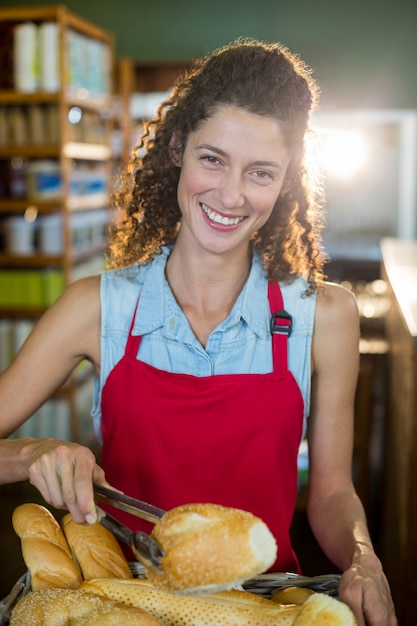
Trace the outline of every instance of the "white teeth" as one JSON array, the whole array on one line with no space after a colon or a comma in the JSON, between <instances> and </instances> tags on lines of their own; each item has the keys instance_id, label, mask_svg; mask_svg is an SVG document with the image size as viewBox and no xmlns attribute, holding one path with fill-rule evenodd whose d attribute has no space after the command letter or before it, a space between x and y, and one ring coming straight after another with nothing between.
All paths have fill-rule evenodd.
<instances>
[{"instance_id":1,"label":"white teeth","mask_svg":"<svg viewBox=\"0 0 417 626\"><path fill-rule=\"evenodd\" d=\"M227 226L235 225L242 221L243 221L244 217L229 218L222 216L216 212L210 209L206 205L200 204L203 210L211 221Z\"/></svg>"}]
</instances>

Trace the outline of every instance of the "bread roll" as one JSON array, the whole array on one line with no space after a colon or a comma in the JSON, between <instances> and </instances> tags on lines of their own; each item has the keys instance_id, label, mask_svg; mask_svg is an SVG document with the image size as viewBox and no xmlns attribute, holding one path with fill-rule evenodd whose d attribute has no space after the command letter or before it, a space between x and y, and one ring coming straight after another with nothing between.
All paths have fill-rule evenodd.
<instances>
[{"instance_id":1,"label":"bread roll","mask_svg":"<svg viewBox=\"0 0 417 626\"><path fill-rule=\"evenodd\" d=\"M62 520L62 527L73 557L80 567L84 580L95 578L129 578L133 577L126 559L114 535L99 523L92 524L87 526L74 522L70 514L66 514Z\"/></svg>"},{"instance_id":2,"label":"bread roll","mask_svg":"<svg viewBox=\"0 0 417 626\"><path fill-rule=\"evenodd\" d=\"M156 588L147 580L130 580L100 579L83 583L81 589L93 593L101 593L104 597L133 606L140 606L151 614L164 626L237 626L291 626L301 608L294 605L282 606L249 592L232 590L199 596L182 595L172 594Z\"/></svg>"},{"instance_id":3,"label":"bread roll","mask_svg":"<svg viewBox=\"0 0 417 626\"><path fill-rule=\"evenodd\" d=\"M44 589L31 593L20 600L12 612L9 626L62 626L66 625L77 626L100 626L104 625L123 626L135 625L140 626L160 626L159 622L143 609L120 604L94 594L77 590L55 589Z\"/></svg>"},{"instance_id":4,"label":"bread roll","mask_svg":"<svg viewBox=\"0 0 417 626\"><path fill-rule=\"evenodd\" d=\"M293 623L293 626L358 626L351 609L344 603L323 593L314 593L307 599L301 607L300 611Z\"/></svg>"},{"instance_id":5,"label":"bread roll","mask_svg":"<svg viewBox=\"0 0 417 626\"><path fill-rule=\"evenodd\" d=\"M15 532L21 539L21 544L23 559L31 574L31 586L34 591L44 588L77 588L82 581L81 572L72 558L68 544L58 523L50 511L41 505L30 503L19 505L14 511L12 517L12 522Z\"/></svg>"},{"instance_id":6,"label":"bread roll","mask_svg":"<svg viewBox=\"0 0 417 626\"><path fill-rule=\"evenodd\" d=\"M41 590L30 593L18 601L12 612L10 622L10 626L37 626L42 624L44 626L55 626L68 623L69 614L71 607L74 607L77 616L80 617L98 609L103 603L103 599L93 593L81 592L77 590L63 589L41 589Z\"/></svg>"},{"instance_id":7,"label":"bread roll","mask_svg":"<svg viewBox=\"0 0 417 626\"><path fill-rule=\"evenodd\" d=\"M174 508L167 512L152 530L152 536L161 546L166 553L161 562L165 576L156 575L149 571L149 577L155 586L169 591L194 594L212 592L222 589L229 589L255 576L269 568L276 561L277 547L274 537L262 520L247 511L210 504L189 504Z\"/></svg>"},{"instance_id":8,"label":"bread roll","mask_svg":"<svg viewBox=\"0 0 417 626\"><path fill-rule=\"evenodd\" d=\"M314 592L313 590L307 588L291 586L277 591L272 595L271 600L278 603L283 604L295 604L300 605L304 603Z\"/></svg>"}]
</instances>

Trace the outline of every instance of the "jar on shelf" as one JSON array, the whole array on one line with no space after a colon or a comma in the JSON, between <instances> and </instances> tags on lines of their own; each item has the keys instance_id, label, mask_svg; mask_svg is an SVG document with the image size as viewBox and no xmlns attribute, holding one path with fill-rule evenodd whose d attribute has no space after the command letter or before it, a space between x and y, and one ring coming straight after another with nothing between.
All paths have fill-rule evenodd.
<instances>
[{"instance_id":1,"label":"jar on shelf","mask_svg":"<svg viewBox=\"0 0 417 626\"><path fill-rule=\"evenodd\" d=\"M14 216L6 219L6 250L10 253L17 256L24 256L33 254L35 250L35 231L36 229L35 222L27 220L24 216Z\"/></svg>"},{"instance_id":2,"label":"jar on shelf","mask_svg":"<svg viewBox=\"0 0 417 626\"><path fill-rule=\"evenodd\" d=\"M50 160L36 160L29 163L27 180L28 184L28 198L33 201L40 200L46 200L60 198L62 194L62 184L60 166L58 161Z\"/></svg>"}]
</instances>

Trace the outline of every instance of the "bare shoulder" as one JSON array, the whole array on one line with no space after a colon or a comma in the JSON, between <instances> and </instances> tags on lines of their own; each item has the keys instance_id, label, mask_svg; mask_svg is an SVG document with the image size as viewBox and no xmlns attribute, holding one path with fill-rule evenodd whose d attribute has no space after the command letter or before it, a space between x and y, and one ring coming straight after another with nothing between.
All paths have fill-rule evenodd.
<instances>
[{"instance_id":1,"label":"bare shoulder","mask_svg":"<svg viewBox=\"0 0 417 626\"><path fill-rule=\"evenodd\" d=\"M63 295L67 293L77 294L80 298L84 295L92 295L94 292L99 295L100 287L100 275L95 275L82 278L70 284L66 291Z\"/></svg>"},{"instance_id":2,"label":"bare shoulder","mask_svg":"<svg viewBox=\"0 0 417 626\"><path fill-rule=\"evenodd\" d=\"M360 328L358 308L354 294L343 287L333 283L322 283L317 292L317 302L313 338L313 366L314 370L327 368L331 364L342 358L354 361L358 353Z\"/></svg>"},{"instance_id":3,"label":"bare shoulder","mask_svg":"<svg viewBox=\"0 0 417 626\"><path fill-rule=\"evenodd\" d=\"M90 276L78 280L70 284L66 290L58 300L57 302L64 300L66 305L87 305L89 309L92 308L97 309L100 305L100 276Z\"/></svg>"},{"instance_id":4,"label":"bare shoulder","mask_svg":"<svg viewBox=\"0 0 417 626\"><path fill-rule=\"evenodd\" d=\"M100 302L100 276L88 276L85 278L81 278L70 284L66 291L64 292L63 297L70 301L87 302L93 302L99 304Z\"/></svg>"},{"instance_id":5,"label":"bare shoulder","mask_svg":"<svg viewBox=\"0 0 417 626\"><path fill-rule=\"evenodd\" d=\"M57 317L64 320L71 326L76 325L100 322L100 276L92 276L78 280L71 284L49 309L45 315L50 321Z\"/></svg>"},{"instance_id":6,"label":"bare shoulder","mask_svg":"<svg viewBox=\"0 0 417 626\"><path fill-rule=\"evenodd\" d=\"M316 324L324 324L345 322L349 321L357 325L359 317L356 300L354 294L342 286L335 283L325 282L319 286L317 293Z\"/></svg>"}]
</instances>

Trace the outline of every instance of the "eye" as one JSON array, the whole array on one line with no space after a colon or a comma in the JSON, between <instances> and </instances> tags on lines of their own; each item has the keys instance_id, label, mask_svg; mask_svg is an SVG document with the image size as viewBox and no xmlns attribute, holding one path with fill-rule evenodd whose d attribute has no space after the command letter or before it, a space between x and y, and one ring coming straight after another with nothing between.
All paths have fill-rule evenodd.
<instances>
[{"instance_id":1,"label":"eye","mask_svg":"<svg viewBox=\"0 0 417 626\"><path fill-rule=\"evenodd\" d=\"M201 161L211 164L212 164L216 165L220 163L220 161L217 156L211 155L203 155L199 157Z\"/></svg>"},{"instance_id":2,"label":"eye","mask_svg":"<svg viewBox=\"0 0 417 626\"><path fill-rule=\"evenodd\" d=\"M263 170L256 170L252 172L252 174L259 183L267 183L273 180L273 176L270 172Z\"/></svg>"}]
</instances>

